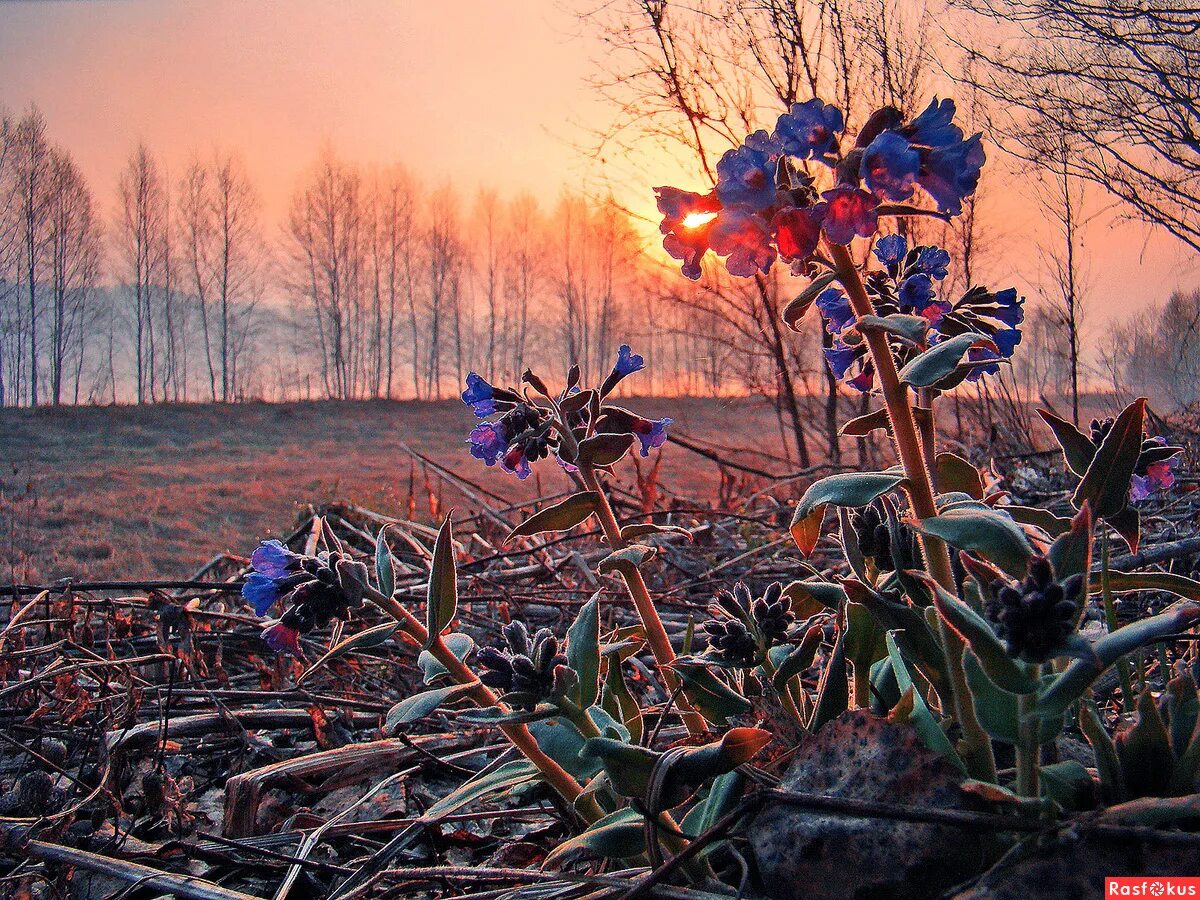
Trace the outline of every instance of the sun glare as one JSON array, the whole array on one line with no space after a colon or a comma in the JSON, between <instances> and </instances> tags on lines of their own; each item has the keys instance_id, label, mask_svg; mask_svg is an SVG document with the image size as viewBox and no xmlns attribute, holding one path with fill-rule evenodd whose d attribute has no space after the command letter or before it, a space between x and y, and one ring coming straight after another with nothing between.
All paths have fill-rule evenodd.
<instances>
[{"instance_id":1,"label":"sun glare","mask_svg":"<svg viewBox=\"0 0 1200 900\"><path fill-rule=\"evenodd\" d=\"M717 212L697 212L688 214L683 220L683 227L690 229L697 228L710 222L717 216Z\"/></svg>"}]
</instances>

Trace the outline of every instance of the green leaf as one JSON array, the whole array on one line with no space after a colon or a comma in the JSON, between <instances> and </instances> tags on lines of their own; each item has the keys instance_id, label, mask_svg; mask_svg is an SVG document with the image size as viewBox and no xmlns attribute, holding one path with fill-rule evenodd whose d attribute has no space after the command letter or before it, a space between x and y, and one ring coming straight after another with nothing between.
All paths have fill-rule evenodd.
<instances>
[{"instance_id":1,"label":"green leaf","mask_svg":"<svg viewBox=\"0 0 1200 900\"><path fill-rule=\"evenodd\" d=\"M730 717L749 712L752 707L751 702L723 681L706 666L700 663L680 659L676 659L672 666L684 683L687 697L701 714L709 721L718 726L726 726Z\"/></svg>"},{"instance_id":2,"label":"green leaf","mask_svg":"<svg viewBox=\"0 0 1200 900\"><path fill-rule=\"evenodd\" d=\"M991 344L990 340L984 336L976 333L964 333L941 342L918 355L902 368L899 374L900 381L919 388L933 386L956 373L960 364L971 348L979 344Z\"/></svg>"},{"instance_id":3,"label":"green leaf","mask_svg":"<svg viewBox=\"0 0 1200 900\"><path fill-rule=\"evenodd\" d=\"M800 321L819 295L836 279L836 273L829 272L813 279L800 295L787 304L782 313L782 317L786 325L793 330L800 330L799 325Z\"/></svg>"},{"instance_id":4,"label":"green leaf","mask_svg":"<svg viewBox=\"0 0 1200 900\"><path fill-rule=\"evenodd\" d=\"M941 753L965 773L966 767L924 702L914 684L892 633L888 632L885 637L888 654L901 694L911 696L913 705L908 719L928 747L935 752Z\"/></svg>"},{"instance_id":5,"label":"green leaf","mask_svg":"<svg viewBox=\"0 0 1200 900\"><path fill-rule=\"evenodd\" d=\"M600 760L615 789L623 796L640 799L646 797L652 771L661 754L650 749L611 738L598 737L588 739L580 752L581 757L592 757Z\"/></svg>"},{"instance_id":6,"label":"green leaf","mask_svg":"<svg viewBox=\"0 0 1200 900\"><path fill-rule=\"evenodd\" d=\"M457 721L477 725L524 724L544 720L560 714L559 708L550 703L539 703L532 710L518 709L503 709L497 706L467 709L457 713Z\"/></svg>"},{"instance_id":7,"label":"green leaf","mask_svg":"<svg viewBox=\"0 0 1200 900\"><path fill-rule=\"evenodd\" d=\"M1169 789L1171 776L1175 761L1170 745L1169 735L1153 697L1147 688L1138 697L1136 716L1132 725L1117 731L1114 741L1124 776L1127 790L1132 797L1161 796Z\"/></svg>"},{"instance_id":8,"label":"green leaf","mask_svg":"<svg viewBox=\"0 0 1200 900\"><path fill-rule=\"evenodd\" d=\"M599 433L580 441L578 461L583 464L598 467L610 466L619 461L628 451L634 442L635 438L632 434L610 433Z\"/></svg>"},{"instance_id":9,"label":"green leaf","mask_svg":"<svg viewBox=\"0 0 1200 900\"><path fill-rule=\"evenodd\" d=\"M450 674L448 669L429 650L422 650L418 656L417 663L423 674L423 680L426 685L432 684L436 681ZM457 632L443 636L443 642L453 655L464 661L475 646L474 640L468 634Z\"/></svg>"},{"instance_id":10,"label":"green leaf","mask_svg":"<svg viewBox=\"0 0 1200 900\"><path fill-rule=\"evenodd\" d=\"M874 499L896 488L905 480L903 474L873 472L867 473L854 472L835 475L821 479L810 486L797 504L790 527L791 534L801 552L806 556L811 554L817 543L826 507L830 505L841 507L861 507L869 505Z\"/></svg>"},{"instance_id":11,"label":"green leaf","mask_svg":"<svg viewBox=\"0 0 1200 900\"><path fill-rule=\"evenodd\" d=\"M507 763L489 772L474 777L432 805L421 818L427 820L436 820L492 793L511 790L516 787L538 780L541 776L535 765L523 759Z\"/></svg>"},{"instance_id":12,"label":"green leaf","mask_svg":"<svg viewBox=\"0 0 1200 900\"><path fill-rule=\"evenodd\" d=\"M920 344L924 342L930 324L928 319L923 316L895 313L882 317L875 315L863 316L857 320L856 327L860 330L875 330L896 336L911 344Z\"/></svg>"},{"instance_id":13,"label":"green leaf","mask_svg":"<svg viewBox=\"0 0 1200 900\"><path fill-rule=\"evenodd\" d=\"M776 669L772 679L772 685L779 694L786 693L788 682L793 678L804 673L811 667L823 638L823 628L819 625L813 625L806 632L799 644L792 647L771 648L772 650L781 649L785 654L781 660L776 663Z\"/></svg>"},{"instance_id":14,"label":"green leaf","mask_svg":"<svg viewBox=\"0 0 1200 900\"><path fill-rule=\"evenodd\" d=\"M851 437L863 437L877 430L891 430L891 422L885 407L860 416L853 418L845 423L840 430L838 434Z\"/></svg>"},{"instance_id":15,"label":"green leaf","mask_svg":"<svg viewBox=\"0 0 1200 900\"><path fill-rule=\"evenodd\" d=\"M389 598L395 594L395 575L391 551L386 536L387 525L381 527L376 537L375 560L376 577L380 593Z\"/></svg>"},{"instance_id":16,"label":"green leaf","mask_svg":"<svg viewBox=\"0 0 1200 900\"><path fill-rule=\"evenodd\" d=\"M452 517L448 514L437 535L434 546L427 591L427 637L424 649L429 649L454 618L457 611L457 580L452 531Z\"/></svg>"},{"instance_id":17,"label":"green leaf","mask_svg":"<svg viewBox=\"0 0 1200 900\"><path fill-rule=\"evenodd\" d=\"M330 662L351 652L363 650L383 645L399 628L399 622L389 621L356 633L344 639L324 654L305 671L301 675L298 680L301 684Z\"/></svg>"},{"instance_id":18,"label":"green leaf","mask_svg":"<svg viewBox=\"0 0 1200 900\"><path fill-rule=\"evenodd\" d=\"M1078 476L1083 477L1096 452L1096 448L1089 438L1071 423L1045 410L1040 409L1036 411L1050 428L1063 453L1067 466Z\"/></svg>"},{"instance_id":19,"label":"green leaf","mask_svg":"<svg viewBox=\"0 0 1200 900\"><path fill-rule=\"evenodd\" d=\"M803 618L826 609L837 612L841 610L847 598L845 589L839 585L819 580L805 580L790 582L782 594L788 599L797 618Z\"/></svg>"},{"instance_id":20,"label":"green leaf","mask_svg":"<svg viewBox=\"0 0 1200 900\"><path fill-rule=\"evenodd\" d=\"M1124 572L1110 571L1109 576L1110 587L1114 593L1120 593L1145 590L1168 592L1189 600L1200 602L1200 582L1186 576L1165 572ZM1089 593L1102 593L1101 573L1092 573L1089 582Z\"/></svg>"},{"instance_id":21,"label":"green leaf","mask_svg":"<svg viewBox=\"0 0 1200 900\"><path fill-rule=\"evenodd\" d=\"M1074 660L1061 674L1056 676L1052 685L1040 698L1034 713L1042 717L1061 716L1071 704L1080 699L1099 675L1123 656L1138 649L1158 642L1185 631L1200 622L1200 603L1182 603L1158 615L1132 623L1110 633L1092 645L1094 657Z\"/></svg>"},{"instance_id":22,"label":"green leaf","mask_svg":"<svg viewBox=\"0 0 1200 900\"><path fill-rule=\"evenodd\" d=\"M913 520L911 524L922 533L937 537L958 548L979 553L1016 579L1024 578L1033 552L1021 528L1009 517L998 511L967 508L956 508L926 519Z\"/></svg>"},{"instance_id":23,"label":"green leaf","mask_svg":"<svg viewBox=\"0 0 1200 900\"><path fill-rule=\"evenodd\" d=\"M684 536L691 540L692 534L688 529L680 526L662 525L651 523L632 523L621 527L621 538L626 542L635 541L639 538L657 536Z\"/></svg>"},{"instance_id":24,"label":"green leaf","mask_svg":"<svg viewBox=\"0 0 1200 900\"><path fill-rule=\"evenodd\" d=\"M569 720L557 717L527 723L529 730L534 737L540 749L571 774L582 781L590 780L602 770L602 766L597 758L581 758L580 753L586 740Z\"/></svg>"},{"instance_id":25,"label":"green leaf","mask_svg":"<svg viewBox=\"0 0 1200 900\"><path fill-rule=\"evenodd\" d=\"M632 741L637 742L641 740L643 729L642 715L640 706L630 691L621 668L621 660L617 654L608 656L601 703L608 712L628 729Z\"/></svg>"},{"instance_id":26,"label":"green leaf","mask_svg":"<svg viewBox=\"0 0 1200 900\"><path fill-rule=\"evenodd\" d=\"M594 513L600 498L596 491L585 491L573 495L554 505L544 508L511 530L503 541L506 543L519 536L530 536L547 532L567 531L584 522Z\"/></svg>"},{"instance_id":27,"label":"green leaf","mask_svg":"<svg viewBox=\"0 0 1200 900\"><path fill-rule=\"evenodd\" d=\"M577 854L587 852L606 859L620 859L640 856L645 850L645 823L642 815L631 807L626 807L606 816L588 827L585 831L558 844L546 857L542 865L544 869L555 869Z\"/></svg>"},{"instance_id":28,"label":"green leaf","mask_svg":"<svg viewBox=\"0 0 1200 900\"><path fill-rule=\"evenodd\" d=\"M769 732L758 728L738 727L730 730L718 740L699 747L686 747L663 763L669 768L664 776L666 800L673 805L685 799L696 787L713 778L730 772L754 758L772 739Z\"/></svg>"},{"instance_id":29,"label":"green leaf","mask_svg":"<svg viewBox=\"0 0 1200 900\"><path fill-rule=\"evenodd\" d=\"M1003 508L1018 524L1034 526L1041 529L1052 537L1058 537L1065 533L1069 530L1072 519L1058 516L1045 509L1014 504L1007 504Z\"/></svg>"},{"instance_id":30,"label":"green leaf","mask_svg":"<svg viewBox=\"0 0 1200 900\"><path fill-rule=\"evenodd\" d=\"M1103 800L1107 805L1118 802L1127 796L1121 767L1115 746L1101 718L1095 703L1091 700L1086 700L1081 704L1080 717L1080 727L1092 748L1100 781Z\"/></svg>"},{"instance_id":31,"label":"green leaf","mask_svg":"<svg viewBox=\"0 0 1200 900\"><path fill-rule=\"evenodd\" d=\"M998 687L984 671L977 656L968 647L963 654L964 671L980 723L989 736L998 741L1012 745L1019 743L1018 728L1018 698L1013 694ZM1053 739L1062 729L1062 717L1040 721L1039 742L1045 743ZM1045 676L1041 683L1048 683L1054 676Z\"/></svg>"},{"instance_id":32,"label":"green leaf","mask_svg":"<svg viewBox=\"0 0 1200 900\"><path fill-rule=\"evenodd\" d=\"M849 680L846 662L845 643L845 628L841 628L818 683L816 703L809 725L809 730L814 732L827 722L831 721L846 711L849 705Z\"/></svg>"},{"instance_id":33,"label":"green leaf","mask_svg":"<svg viewBox=\"0 0 1200 900\"><path fill-rule=\"evenodd\" d=\"M1042 794L1065 809L1075 811L1092 808L1095 804L1095 782L1092 776L1082 764L1075 760L1065 760L1039 766Z\"/></svg>"},{"instance_id":34,"label":"green leaf","mask_svg":"<svg viewBox=\"0 0 1200 900\"><path fill-rule=\"evenodd\" d=\"M1095 453L1072 498L1072 503L1078 509L1087 501L1097 518L1106 518L1122 511L1127 506L1130 479L1134 473L1143 440L1143 429L1146 399L1140 397L1127 407L1116 419L1112 428Z\"/></svg>"},{"instance_id":35,"label":"green leaf","mask_svg":"<svg viewBox=\"0 0 1200 900\"><path fill-rule=\"evenodd\" d=\"M967 460L951 452L939 452L935 459L935 482L939 493L961 492L976 500L982 500L984 496L984 485L978 469Z\"/></svg>"},{"instance_id":36,"label":"green leaf","mask_svg":"<svg viewBox=\"0 0 1200 900\"><path fill-rule=\"evenodd\" d=\"M469 691L474 685L453 685L423 692L409 697L393 706L386 716L384 728L385 732L391 734L400 726L411 723L432 713L449 701L458 697Z\"/></svg>"},{"instance_id":37,"label":"green leaf","mask_svg":"<svg viewBox=\"0 0 1200 900\"><path fill-rule=\"evenodd\" d=\"M579 677L577 704L585 710L595 702L599 691L600 650L599 641L599 602L600 592L596 592L581 608L575 620L567 632L567 664Z\"/></svg>"},{"instance_id":38,"label":"green leaf","mask_svg":"<svg viewBox=\"0 0 1200 900\"><path fill-rule=\"evenodd\" d=\"M739 771L732 771L719 776L715 779L703 799L695 804L680 823L681 830L690 838L694 839L712 827L724 816L732 811L740 801L745 780ZM711 847L701 853L709 852Z\"/></svg>"},{"instance_id":39,"label":"green leaf","mask_svg":"<svg viewBox=\"0 0 1200 900\"><path fill-rule=\"evenodd\" d=\"M1047 554L1058 580L1062 581L1076 574L1087 575L1091 568L1093 536L1092 518L1090 508L1085 506L1071 521L1069 530L1054 540Z\"/></svg>"},{"instance_id":40,"label":"green leaf","mask_svg":"<svg viewBox=\"0 0 1200 900\"><path fill-rule=\"evenodd\" d=\"M609 554L599 562L597 567L600 574L609 574L615 572L629 574L656 555L658 551L653 547L634 544Z\"/></svg>"}]
</instances>

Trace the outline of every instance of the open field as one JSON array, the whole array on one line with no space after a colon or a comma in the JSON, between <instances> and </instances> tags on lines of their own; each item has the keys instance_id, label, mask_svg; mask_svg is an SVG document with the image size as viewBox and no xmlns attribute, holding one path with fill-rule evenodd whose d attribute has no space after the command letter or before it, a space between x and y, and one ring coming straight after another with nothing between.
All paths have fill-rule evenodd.
<instances>
[{"instance_id":1,"label":"open field","mask_svg":"<svg viewBox=\"0 0 1200 900\"><path fill-rule=\"evenodd\" d=\"M218 552L246 552L258 539L288 530L306 505L335 499L351 500L384 512L408 514L410 501L420 519L431 519L430 493L443 503L471 508L472 502L442 485L403 449L403 444L514 502L538 493L535 477L524 484L469 457L462 443L473 420L461 402L369 402L0 410L0 580L32 581L65 578L185 577ZM645 414L674 416L679 431L701 440L724 443L731 422L742 435L763 437L759 448L776 453L780 443L772 410L753 400L651 399L630 403ZM716 465L678 447L666 448L661 479L688 497L714 496L719 477ZM545 493L567 485L555 466L537 466Z\"/></svg>"}]
</instances>

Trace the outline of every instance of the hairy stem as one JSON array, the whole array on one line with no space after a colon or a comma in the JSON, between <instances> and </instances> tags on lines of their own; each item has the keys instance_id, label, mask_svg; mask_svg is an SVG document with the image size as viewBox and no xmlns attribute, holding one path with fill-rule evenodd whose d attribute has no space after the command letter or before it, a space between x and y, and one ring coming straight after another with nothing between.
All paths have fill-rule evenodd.
<instances>
[{"instance_id":1,"label":"hairy stem","mask_svg":"<svg viewBox=\"0 0 1200 900\"><path fill-rule=\"evenodd\" d=\"M872 357L891 425L896 449L906 477L906 487L913 514L920 519L937 516L935 496L926 454L932 459L933 447L924 447L918 432L906 387L901 384L886 334L870 328L862 333ZM945 652L954 696L942 699L944 704L951 706L963 730L963 757L974 777L991 781L995 780L995 763L989 738L979 722L967 683L962 661L964 645L960 637L939 617L940 638ZM860 318L876 314L848 247L829 242L829 249L835 272L848 296L855 315ZM929 574L947 591L956 595L948 547L941 539L922 534L920 538ZM931 419L926 441L933 443L933 428Z\"/></svg>"},{"instance_id":2,"label":"hairy stem","mask_svg":"<svg viewBox=\"0 0 1200 900\"><path fill-rule=\"evenodd\" d=\"M531 732L524 724L506 723L499 725L500 730L519 752L534 764L552 787L591 824L603 816L603 812L592 797L579 801L583 790L575 779L539 747ZM439 635L430 647L430 652L448 671L456 684L472 686L467 695L480 707L496 707L507 709L494 692L480 681L473 671L449 649ZM428 630L412 613L394 599L368 587L365 592L367 599L396 620L403 631L423 645L428 639Z\"/></svg>"},{"instance_id":3,"label":"hairy stem","mask_svg":"<svg viewBox=\"0 0 1200 900\"><path fill-rule=\"evenodd\" d=\"M676 657L665 629L651 598L646 583L638 569L622 567L621 574L643 626L647 642L668 688L674 692L679 686L678 677L669 667ZM612 508L592 466L583 463L579 468L586 486L599 496L596 512L606 539L612 551L616 552L627 546ZM680 695L677 702L681 716L690 734L702 734L708 730L704 719L691 705L684 695Z\"/></svg>"},{"instance_id":4,"label":"hairy stem","mask_svg":"<svg viewBox=\"0 0 1200 900\"><path fill-rule=\"evenodd\" d=\"M1016 757L1016 793L1024 797L1036 798L1040 795L1039 776L1040 748L1040 722L1033 712L1037 702L1037 693L1018 694L1018 742L1015 749ZM1030 675L1036 679L1040 673L1037 666L1030 666Z\"/></svg>"}]
</instances>

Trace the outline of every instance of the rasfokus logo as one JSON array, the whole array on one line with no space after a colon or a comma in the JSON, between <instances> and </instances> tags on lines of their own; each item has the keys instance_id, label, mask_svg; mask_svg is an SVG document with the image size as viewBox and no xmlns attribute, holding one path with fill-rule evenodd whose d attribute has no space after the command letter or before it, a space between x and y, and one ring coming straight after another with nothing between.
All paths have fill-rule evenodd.
<instances>
[{"instance_id":1,"label":"rasfokus logo","mask_svg":"<svg viewBox=\"0 0 1200 900\"><path fill-rule=\"evenodd\" d=\"M1105 881L1105 897L1131 897L1151 898L1200 897L1200 877L1159 877L1129 876L1127 877L1108 877Z\"/></svg>"}]
</instances>

